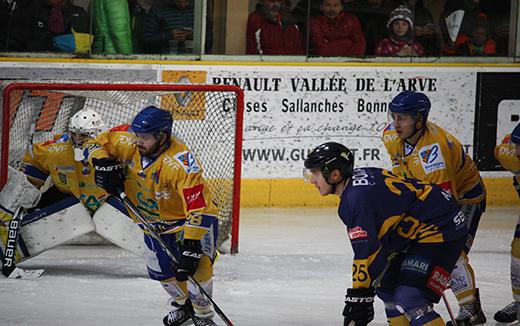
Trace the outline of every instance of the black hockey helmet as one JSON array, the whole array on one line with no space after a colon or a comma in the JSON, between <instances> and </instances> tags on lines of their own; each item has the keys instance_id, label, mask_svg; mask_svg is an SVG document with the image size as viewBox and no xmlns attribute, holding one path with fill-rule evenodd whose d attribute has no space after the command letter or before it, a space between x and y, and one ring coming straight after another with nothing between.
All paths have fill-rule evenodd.
<instances>
[{"instance_id":1,"label":"black hockey helmet","mask_svg":"<svg viewBox=\"0 0 520 326\"><path fill-rule=\"evenodd\" d=\"M342 172L344 180L352 175L354 164L354 157L351 151L345 146L339 143L333 142L328 142L318 146L310 152L305 160L304 165L306 169L311 169L320 168L323 176L327 178L333 170L338 169Z\"/></svg>"}]
</instances>

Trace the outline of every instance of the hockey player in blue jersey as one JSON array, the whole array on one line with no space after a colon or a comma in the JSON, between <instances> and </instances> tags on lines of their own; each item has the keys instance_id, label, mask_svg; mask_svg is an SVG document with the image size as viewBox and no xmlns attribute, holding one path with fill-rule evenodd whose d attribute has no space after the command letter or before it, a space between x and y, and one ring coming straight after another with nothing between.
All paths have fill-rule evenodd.
<instances>
[{"instance_id":1,"label":"hockey player in blue jersey","mask_svg":"<svg viewBox=\"0 0 520 326\"><path fill-rule=\"evenodd\" d=\"M374 317L373 303L375 294L384 301L387 318L390 325L444 325L444 320L433 310L433 305L439 301L448 283L450 274L463 248L468 232L468 224L455 199L450 193L433 184L400 177L387 170L376 168L353 168L354 160L351 150L339 143L329 142L316 147L305 160L305 180L316 186L321 195L335 194L340 197L338 213L347 229L354 255L352 274L352 288L347 289L344 312L344 326L367 325Z\"/></svg>"}]
</instances>

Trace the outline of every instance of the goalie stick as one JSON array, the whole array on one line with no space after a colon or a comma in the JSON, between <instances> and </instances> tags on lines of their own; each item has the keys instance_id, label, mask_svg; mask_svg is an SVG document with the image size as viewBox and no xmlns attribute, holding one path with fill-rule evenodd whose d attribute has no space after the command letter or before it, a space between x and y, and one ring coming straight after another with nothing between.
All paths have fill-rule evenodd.
<instances>
[{"instance_id":1,"label":"goalie stick","mask_svg":"<svg viewBox=\"0 0 520 326\"><path fill-rule=\"evenodd\" d=\"M25 211L21 206L16 211L12 219L9 223L8 230L7 240L5 249L4 260L2 263L2 274L8 278L23 279L38 279L44 273L44 269L31 270L27 270L17 267L15 263L16 245L18 238L19 231L22 218Z\"/></svg>"},{"instance_id":2,"label":"goalie stick","mask_svg":"<svg viewBox=\"0 0 520 326\"><path fill-rule=\"evenodd\" d=\"M119 192L119 196L136 217L142 224L144 228L153 238L159 242L168 255L172 260L174 264L178 264L178 262L172 251L163 239L158 235L153 226L148 223L137 209L136 207L123 191ZM211 297L205 290L192 276L188 276L188 280L197 287L200 292L211 302L216 312L223 321L229 326L233 326L232 322L224 313L218 306Z\"/></svg>"}]
</instances>

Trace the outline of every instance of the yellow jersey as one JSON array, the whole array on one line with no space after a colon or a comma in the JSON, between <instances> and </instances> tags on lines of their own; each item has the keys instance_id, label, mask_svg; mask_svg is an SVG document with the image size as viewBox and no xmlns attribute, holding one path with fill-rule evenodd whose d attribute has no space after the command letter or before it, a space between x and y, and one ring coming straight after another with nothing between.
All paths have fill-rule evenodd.
<instances>
[{"instance_id":1,"label":"yellow jersey","mask_svg":"<svg viewBox=\"0 0 520 326\"><path fill-rule=\"evenodd\" d=\"M39 188L45 183L46 179L50 176L54 184L61 193L74 195L92 214L103 203L107 196L106 192L95 184L94 177L94 171L91 165L88 164L87 160L79 161L74 160L74 152L71 140L67 134L58 134L52 140L34 144L26 151L22 164L22 170L33 184Z\"/></svg>"},{"instance_id":2,"label":"yellow jersey","mask_svg":"<svg viewBox=\"0 0 520 326\"><path fill-rule=\"evenodd\" d=\"M496 146L494 151L496 159L498 160L505 169L513 173L518 183L520 183L520 159L517 158L515 154L515 144L511 142L511 135L509 134L503 139L502 143Z\"/></svg>"},{"instance_id":3,"label":"yellow jersey","mask_svg":"<svg viewBox=\"0 0 520 326\"><path fill-rule=\"evenodd\" d=\"M437 184L454 195L460 205L479 202L485 199L485 187L475 163L464 151L460 142L452 135L432 122L427 122L424 132L414 146L399 137L392 122L384 129L382 139L392 162L392 171L396 174L408 178L412 178Z\"/></svg>"},{"instance_id":4,"label":"yellow jersey","mask_svg":"<svg viewBox=\"0 0 520 326\"><path fill-rule=\"evenodd\" d=\"M218 215L218 209L212 200L210 190L203 178L203 170L197 159L181 141L174 137L171 138L168 148L156 158L151 158L140 154L137 147L134 133L130 131L130 126L125 125L116 127L98 135L93 145L88 148L89 162L93 158L114 157L123 162L126 168L126 178L124 184L124 190L129 199L134 203L141 215L161 233L172 233L184 230L184 239L191 239L200 240L207 231L216 220Z\"/></svg>"}]
</instances>

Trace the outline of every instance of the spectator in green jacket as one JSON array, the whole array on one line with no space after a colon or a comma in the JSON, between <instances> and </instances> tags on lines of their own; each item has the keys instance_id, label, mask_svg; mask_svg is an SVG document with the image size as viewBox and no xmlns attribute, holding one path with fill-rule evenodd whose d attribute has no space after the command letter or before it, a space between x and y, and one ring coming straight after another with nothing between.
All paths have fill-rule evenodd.
<instances>
[{"instance_id":1,"label":"spectator in green jacket","mask_svg":"<svg viewBox=\"0 0 520 326\"><path fill-rule=\"evenodd\" d=\"M132 37L130 19L130 13L127 0L93 0L94 39L93 49L93 53L104 54L133 54Z\"/></svg>"}]
</instances>

